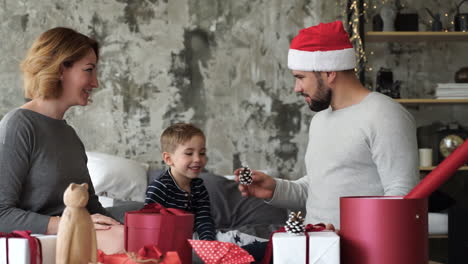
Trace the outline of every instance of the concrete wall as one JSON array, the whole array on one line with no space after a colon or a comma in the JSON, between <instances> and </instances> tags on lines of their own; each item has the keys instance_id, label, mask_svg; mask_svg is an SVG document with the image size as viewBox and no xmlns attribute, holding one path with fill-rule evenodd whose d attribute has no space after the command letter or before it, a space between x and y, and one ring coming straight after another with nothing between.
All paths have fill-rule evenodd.
<instances>
[{"instance_id":1,"label":"concrete wall","mask_svg":"<svg viewBox=\"0 0 468 264\"><path fill-rule=\"evenodd\" d=\"M18 66L32 42L41 32L56 26L67 26L96 38L102 46L99 70L100 87L93 95L94 102L89 106L72 108L65 117L76 129L88 150L114 154L161 166L159 136L163 129L175 121L194 122L206 132L209 161L208 168L218 173L229 174L243 162L254 168L278 171L283 178L298 178L304 174L303 158L306 146L308 125L312 114L301 98L293 93L293 79L286 65L288 43L300 28L343 18L344 1L298 0L287 1L277 0L167 0L125 1L121 0L29 1L2 0L0 7L0 117L12 108L20 106L24 101L22 95L22 81ZM451 44L431 44L430 48L419 43L416 50L395 55L390 48L383 46L381 59L373 61L372 65L388 64L395 69L396 78L404 81L408 94L424 92L435 82L446 79L464 62L458 55L459 46L452 48ZM440 116L458 117L454 108L442 112ZM417 116L425 120L429 116L418 112ZM424 86L420 86L419 80L424 80ZM432 6L439 1L429 1ZM433 62L434 56L441 59Z\"/></svg>"}]
</instances>

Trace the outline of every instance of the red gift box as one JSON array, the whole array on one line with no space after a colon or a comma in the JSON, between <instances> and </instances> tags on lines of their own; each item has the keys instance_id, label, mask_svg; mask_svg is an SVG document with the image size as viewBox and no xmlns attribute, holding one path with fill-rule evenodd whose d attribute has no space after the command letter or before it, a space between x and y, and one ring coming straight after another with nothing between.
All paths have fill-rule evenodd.
<instances>
[{"instance_id":1,"label":"red gift box","mask_svg":"<svg viewBox=\"0 0 468 264\"><path fill-rule=\"evenodd\" d=\"M156 245L164 254L169 251L177 251L183 264L192 264L192 251L188 239L192 239L194 220L194 215L183 210L171 208L166 208L158 204L150 204L138 211L125 212L125 249L130 252L136 252L146 245Z\"/></svg>"}]
</instances>

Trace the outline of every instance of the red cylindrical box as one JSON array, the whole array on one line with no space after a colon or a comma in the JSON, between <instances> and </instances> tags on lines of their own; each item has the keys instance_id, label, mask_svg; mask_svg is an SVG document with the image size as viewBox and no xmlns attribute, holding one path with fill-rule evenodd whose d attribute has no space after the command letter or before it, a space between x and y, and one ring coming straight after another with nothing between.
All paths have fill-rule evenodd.
<instances>
[{"instance_id":1,"label":"red cylindrical box","mask_svg":"<svg viewBox=\"0 0 468 264\"><path fill-rule=\"evenodd\" d=\"M125 249L130 252L136 252L145 245L156 245L164 254L168 251L177 251L183 264L192 264L192 252L191 247L187 239L192 239L194 218L194 215L189 213L178 215L155 213L145 213L137 211L134 211L125 213Z\"/></svg>"},{"instance_id":2,"label":"red cylindrical box","mask_svg":"<svg viewBox=\"0 0 468 264\"><path fill-rule=\"evenodd\" d=\"M403 199L403 197L386 197L377 196L373 197L340 197L340 224L341 256L342 264L411 264L428 263L428 216L427 199Z\"/></svg>"}]
</instances>

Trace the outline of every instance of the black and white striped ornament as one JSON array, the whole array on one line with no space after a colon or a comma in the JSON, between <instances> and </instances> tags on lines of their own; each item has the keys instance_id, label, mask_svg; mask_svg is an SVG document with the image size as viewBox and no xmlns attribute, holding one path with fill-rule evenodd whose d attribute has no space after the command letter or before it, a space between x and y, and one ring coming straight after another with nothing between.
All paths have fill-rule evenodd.
<instances>
[{"instance_id":1,"label":"black and white striped ornament","mask_svg":"<svg viewBox=\"0 0 468 264\"><path fill-rule=\"evenodd\" d=\"M248 166L243 166L239 173L239 178L240 184L246 185L250 185L253 181L252 177L252 173Z\"/></svg>"},{"instance_id":2,"label":"black and white striped ornament","mask_svg":"<svg viewBox=\"0 0 468 264\"><path fill-rule=\"evenodd\" d=\"M284 226L287 233L299 235L299 234L303 234L305 231L304 219L301 215L301 214L300 210L297 214L295 212L291 212L285 226Z\"/></svg>"}]
</instances>

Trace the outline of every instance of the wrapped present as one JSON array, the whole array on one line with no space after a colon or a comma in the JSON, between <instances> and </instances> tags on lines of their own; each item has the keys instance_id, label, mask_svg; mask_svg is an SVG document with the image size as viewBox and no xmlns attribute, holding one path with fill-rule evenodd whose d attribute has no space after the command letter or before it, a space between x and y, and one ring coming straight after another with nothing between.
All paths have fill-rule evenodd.
<instances>
[{"instance_id":1,"label":"wrapped present","mask_svg":"<svg viewBox=\"0 0 468 264\"><path fill-rule=\"evenodd\" d=\"M42 263L49 264L55 264L56 239L56 235L31 235L30 231L14 231L10 233L0 233L0 264L38 264Z\"/></svg>"},{"instance_id":2,"label":"wrapped present","mask_svg":"<svg viewBox=\"0 0 468 264\"><path fill-rule=\"evenodd\" d=\"M99 264L123 264L121 263L130 264L147 263L170 264L180 264L182 263L177 252L169 251L164 254L161 251L157 246L145 246L136 253L130 252L119 254L106 255L102 250L98 250L98 254L97 258Z\"/></svg>"},{"instance_id":3,"label":"wrapped present","mask_svg":"<svg viewBox=\"0 0 468 264\"><path fill-rule=\"evenodd\" d=\"M265 253L265 255L261 262L263 264L269 264L273 256L273 263L294 263L317 264L340 264L340 246L339 237L334 231L327 231L324 224L319 224L315 225L309 224L307 226L303 226L302 232L300 233L296 231L292 232L286 232L286 229L291 230L290 219L287 223L287 228L283 227L271 234Z\"/></svg>"},{"instance_id":4,"label":"wrapped present","mask_svg":"<svg viewBox=\"0 0 468 264\"><path fill-rule=\"evenodd\" d=\"M199 257L203 260L205 264L248 264L256 260L245 250L241 248L237 245L232 243L226 242L215 241L193 240L189 240L189 242L192 246Z\"/></svg>"},{"instance_id":5,"label":"wrapped present","mask_svg":"<svg viewBox=\"0 0 468 264\"><path fill-rule=\"evenodd\" d=\"M164 253L171 251L175 251L179 254L180 258L184 264L192 264L192 251L187 239L192 239L194 219L194 215L180 209L166 208L157 203L147 205L142 209L138 211L125 212L125 249L130 252L135 252L146 245L155 245Z\"/></svg>"},{"instance_id":6,"label":"wrapped present","mask_svg":"<svg viewBox=\"0 0 468 264\"><path fill-rule=\"evenodd\" d=\"M287 233L275 233L273 236L273 263L297 263L320 264L340 264L340 244L339 237L334 231L322 231L320 232L311 232L304 234L298 235Z\"/></svg>"}]
</instances>

